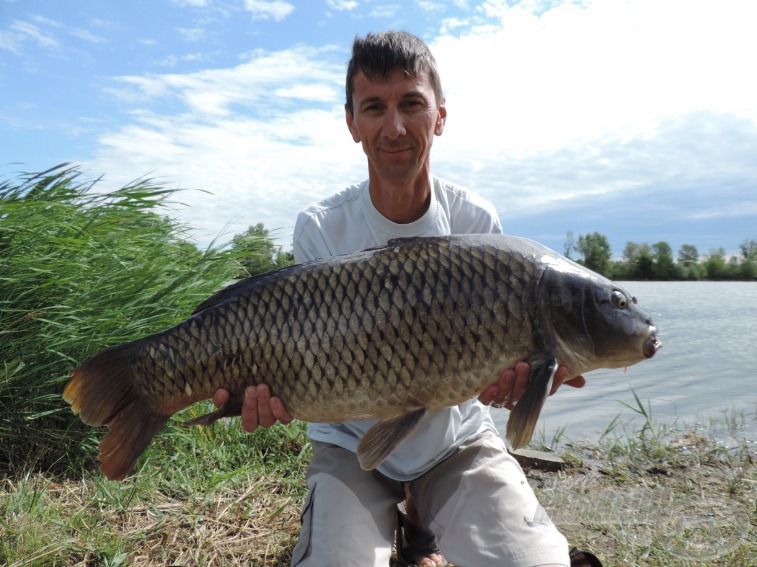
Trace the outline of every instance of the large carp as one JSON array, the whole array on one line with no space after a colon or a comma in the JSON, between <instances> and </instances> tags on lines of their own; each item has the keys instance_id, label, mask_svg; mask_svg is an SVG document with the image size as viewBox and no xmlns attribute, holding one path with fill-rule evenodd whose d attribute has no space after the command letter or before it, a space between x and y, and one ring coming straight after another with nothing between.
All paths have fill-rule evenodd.
<instances>
[{"instance_id":1,"label":"large carp","mask_svg":"<svg viewBox=\"0 0 757 567\"><path fill-rule=\"evenodd\" d=\"M63 396L85 423L110 426L100 445L101 470L109 479L124 479L154 435L174 413L225 388L232 394L225 407L187 423L208 424L220 417L239 415L245 386L265 382L295 418L314 422L334 422L373 418L381 420L363 437L356 454L365 470L376 467L412 433L425 413L471 399L496 381L502 370L526 359L531 365L528 390L510 414L506 435L515 448L529 442L558 364L568 366L571 377L599 368L624 367L653 356L660 345L655 326L629 293L605 278L532 241L503 235L469 235L392 240L383 247L280 269L240 281L204 301L188 319L165 331L103 351L74 370Z\"/></svg>"}]
</instances>

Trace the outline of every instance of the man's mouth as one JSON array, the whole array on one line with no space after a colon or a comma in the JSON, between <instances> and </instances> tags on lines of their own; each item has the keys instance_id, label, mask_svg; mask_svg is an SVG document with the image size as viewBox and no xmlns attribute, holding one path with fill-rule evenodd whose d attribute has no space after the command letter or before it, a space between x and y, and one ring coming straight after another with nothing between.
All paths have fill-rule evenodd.
<instances>
[{"instance_id":1,"label":"man's mouth","mask_svg":"<svg viewBox=\"0 0 757 567\"><path fill-rule=\"evenodd\" d=\"M380 151L385 155L390 158L395 158L404 157L411 150L408 148L382 148Z\"/></svg>"}]
</instances>

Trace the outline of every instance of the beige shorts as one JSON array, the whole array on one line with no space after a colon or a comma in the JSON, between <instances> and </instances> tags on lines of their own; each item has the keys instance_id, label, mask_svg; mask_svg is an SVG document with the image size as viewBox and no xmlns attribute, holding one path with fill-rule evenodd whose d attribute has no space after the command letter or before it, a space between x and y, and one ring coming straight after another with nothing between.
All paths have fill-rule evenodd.
<instances>
[{"instance_id":1,"label":"beige shorts","mask_svg":"<svg viewBox=\"0 0 757 567\"><path fill-rule=\"evenodd\" d=\"M436 533L441 550L448 561L461 567L484 567L505 566L530 567L548 564L570 565L566 539L560 534L537 501L519 465L507 452L503 441L493 433L486 432L467 441L458 451L409 484L421 521ZM397 523L397 504L405 499L402 484L375 471L367 472L360 468L354 453L334 445L313 441L315 452L308 471L307 484L309 490L303 507L300 540L293 552L292 567L388 566Z\"/></svg>"}]
</instances>

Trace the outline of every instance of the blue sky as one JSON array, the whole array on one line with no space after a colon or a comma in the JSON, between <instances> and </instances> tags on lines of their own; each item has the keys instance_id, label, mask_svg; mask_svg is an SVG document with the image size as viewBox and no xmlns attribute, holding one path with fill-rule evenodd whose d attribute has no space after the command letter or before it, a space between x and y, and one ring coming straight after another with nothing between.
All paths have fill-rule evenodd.
<instances>
[{"instance_id":1,"label":"blue sky","mask_svg":"<svg viewBox=\"0 0 757 567\"><path fill-rule=\"evenodd\" d=\"M617 258L627 242L669 242L675 253L683 243L696 245L702 254L720 246L735 254L741 241L757 238L757 80L755 73L757 3L750 0L583 0L579 1L427 0L274 0L0 0L0 175L5 179L23 171L40 171L67 160L95 177L104 176L99 188L112 188L146 176L186 190L172 214L193 228L194 239L202 246L221 234L222 241L260 221L288 248L297 211L367 176L364 154L352 141L343 120L343 78L353 36L388 29L407 29L428 42L440 65L449 114L445 134L435 139L431 167L436 174L474 190L494 202L507 232L532 237L562 252L567 230L577 235L597 231L607 236Z\"/></svg>"}]
</instances>

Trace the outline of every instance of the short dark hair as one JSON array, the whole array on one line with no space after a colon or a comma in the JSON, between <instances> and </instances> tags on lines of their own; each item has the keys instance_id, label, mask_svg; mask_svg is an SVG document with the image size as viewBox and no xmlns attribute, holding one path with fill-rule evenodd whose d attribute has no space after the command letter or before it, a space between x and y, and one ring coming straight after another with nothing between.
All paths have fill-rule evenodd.
<instances>
[{"instance_id":1,"label":"short dark hair","mask_svg":"<svg viewBox=\"0 0 757 567\"><path fill-rule=\"evenodd\" d=\"M437 104L441 104L442 96L441 83L436 62L428 47L421 39L410 33L402 31L388 31L374 34L370 33L364 38L356 37L353 44L352 55L348 65L346 80L346 109L352 115L354 110L352 98L354 77L361 71L370 81L375 77L386 78L393 71L399 68L403 70L410 76L414 76L427 69Z\"/></svg>"}]
</instances>

